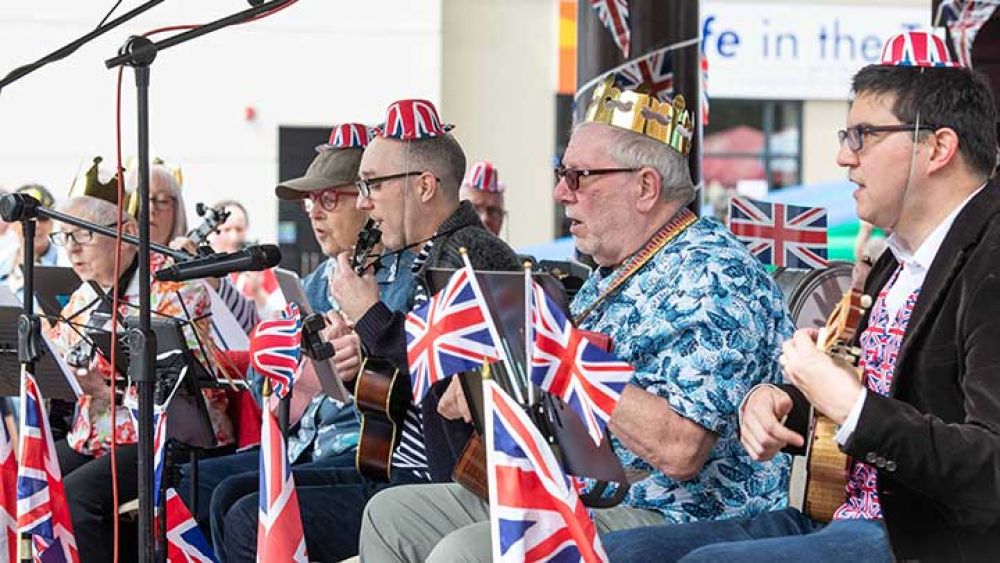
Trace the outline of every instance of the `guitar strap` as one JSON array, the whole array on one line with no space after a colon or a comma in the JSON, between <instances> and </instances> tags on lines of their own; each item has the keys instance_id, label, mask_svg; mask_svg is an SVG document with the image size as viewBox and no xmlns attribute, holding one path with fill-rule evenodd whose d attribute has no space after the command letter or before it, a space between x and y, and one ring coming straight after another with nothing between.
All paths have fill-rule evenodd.
<instances>
[{"instance_id":1,"label":"guitar strap","mask_svg":"<svg viewBox=\"0 0 1000 563\"><path fill-rule=\"evenodd\" d=\"M613 294L634 274L638 271L661 250L670 242L697 220L697 216L685 207L677 213L658 231L651 237L644 247L634 254L622 267L607 288L589 305L574 318L574 325L578 326L585 319L604 301Z\"/></svg>"}]
</instances>

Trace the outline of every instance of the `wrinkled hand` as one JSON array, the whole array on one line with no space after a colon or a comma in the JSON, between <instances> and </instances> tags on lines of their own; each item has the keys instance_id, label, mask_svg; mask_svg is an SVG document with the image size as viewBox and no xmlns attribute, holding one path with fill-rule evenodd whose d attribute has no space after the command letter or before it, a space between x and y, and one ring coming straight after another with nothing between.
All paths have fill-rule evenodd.
<instances>
[{"instance_id":1,"label":"wrinkled hand","mask_svg":"<svg viewBox=\"0 0 1000 563\"><path fill-rule=\"evenodd\" d=\"M800 329L791 338L783 344L783 353L779 360L787 379L799 389L816 409L839 425L844 422L863 389L855 369L844 361L836 361L816 346L817 331L813 329Z\"/></svg>"},{"instance_id":2,"label":"wrinkled hand","mask_svg":"<svg viewBox=\"0 0 1000 563\"><path fill-rule=\"evenodd\" d=\"M338 311L330 311L325 316L327 324L320 335L334 346L335 353L332 359L338 376L345 382L353 381L357 377L361 364L361 346L360 339L353 329L352 325L346 321Z\"/></svg>"},{"instance_id":3,"label":"wrinkled hand","mask_svg":"<svg viewBox=\"0 0 1000 563\"><path fill-rule=\"evenodd\" d=\"M791 411L793 404L790 396L782 390L770 385L764 385L753 390L747 399L740 417L740 436L743 446L754 460L759 461L771 460L781 449L790 444L800 448L804 443L804 437L784 426L782 420Z\"/></svg>"},{"instance_id":4,"label":"wrinkled hand","mask_svg":"<svg viewBox=\"0 0 1000 563\"><path fill-rule=\"evenodd\" d=\"M458 377L454 376L439 401L437 411L445 418L451 420L461 419L468 423L472 423L472 416L460 381Z\"/></svg>"},{"instance_id":5,"label":"wrinkled hand","mask_svg":"<svg viewBox=\"0 0 1000 563\"><path fill-rule=\"evenodd\" d=\"M378 286L371 270L367 270L363 277L359 276L350 268L348 251L337 256L337 267L331 275L329 281L331 295L350 320L357 321L379 300Z\"/></svg>"}]
</instances>

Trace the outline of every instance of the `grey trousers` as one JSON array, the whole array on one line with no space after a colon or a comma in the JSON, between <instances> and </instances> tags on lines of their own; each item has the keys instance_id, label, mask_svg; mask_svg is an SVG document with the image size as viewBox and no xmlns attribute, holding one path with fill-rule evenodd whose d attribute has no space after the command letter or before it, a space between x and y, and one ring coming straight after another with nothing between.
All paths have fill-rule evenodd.
<instances>
[{"instance_id":1,"label":"grey trousers","mask_svg":"<svg viewBox=\"0 0 1000 563\"><path fill-rule=\"evenodd\" d=\"M362 562L381 563L396 562L429 563L488 562L492 560L489 520L489 504L459 485L453 484L406 485L381 491L370 500L364 512L360 540L360 556ZM600 533L665 523L663 516L655 511L625 507L593 510L595 523Z\"/></svg>"}]
</instances>

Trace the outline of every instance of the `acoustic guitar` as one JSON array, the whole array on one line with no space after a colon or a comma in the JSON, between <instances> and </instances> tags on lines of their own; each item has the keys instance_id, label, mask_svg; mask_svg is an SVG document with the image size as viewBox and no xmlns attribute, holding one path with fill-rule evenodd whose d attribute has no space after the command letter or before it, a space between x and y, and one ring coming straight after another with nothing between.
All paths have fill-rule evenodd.
<instances>
[{"instance_id":1,"label":"acoustic guitar","mask_svg":"<svg viewBox=\"0 0 1000 563\"><path fill-rule=\"evenodd\" d=\"M850 458L841 451L834 438L838 428L834 422L813 409L809 433L806 443L807 477L805 488L804 512L816 521L829 522L840 505L844 502L850 466ZM817 346L839 361L856 365L860 351L848 348L848 343L853 340L856 329L866 309L871 306L871 298L855 288L846 293L831 313L824 328L820 330ZM860 379L861 372L855 367Z\"/></svg>"}]
</instances>

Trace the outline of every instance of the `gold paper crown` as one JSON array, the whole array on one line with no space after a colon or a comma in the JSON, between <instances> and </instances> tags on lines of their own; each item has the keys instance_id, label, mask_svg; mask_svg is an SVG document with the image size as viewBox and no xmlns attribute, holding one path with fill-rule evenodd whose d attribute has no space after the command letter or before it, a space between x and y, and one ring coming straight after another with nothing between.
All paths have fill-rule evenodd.
<instances>
[{"instance_id":1,"label":"gold paper crown","mask_svg":"<svg viewBox=\"0 0 1000 563\"><path fill-rule=\"evenodd\" d=\"M114 205L118 205L118 176L113 174L107 182L100 182L99 164L103 161L100 156L95 156L91 167L74 181L69 193L69 197L88 196L104 200ZM132 217L137 217L139 199L130 192L124 192L125 201L123 207Z\"/></svg>"},{"instance_id":2,"label":"gold paper crown","mask_svg":"<svg viewBox=\"0 0 1000 563\"><path fill-rule=\"evenodd\" d=\"M613 76L609 76L596 87L591 103L585 114L584 122L602 123L624 128L655 139L665 143L683 155L687 155L692 147L693 124L691 114L685 109L686 105L683 95L678 94L673 100L660 101L651 95L629 90L622 90L615 86Z\"/></svg>"}]
</instances>

